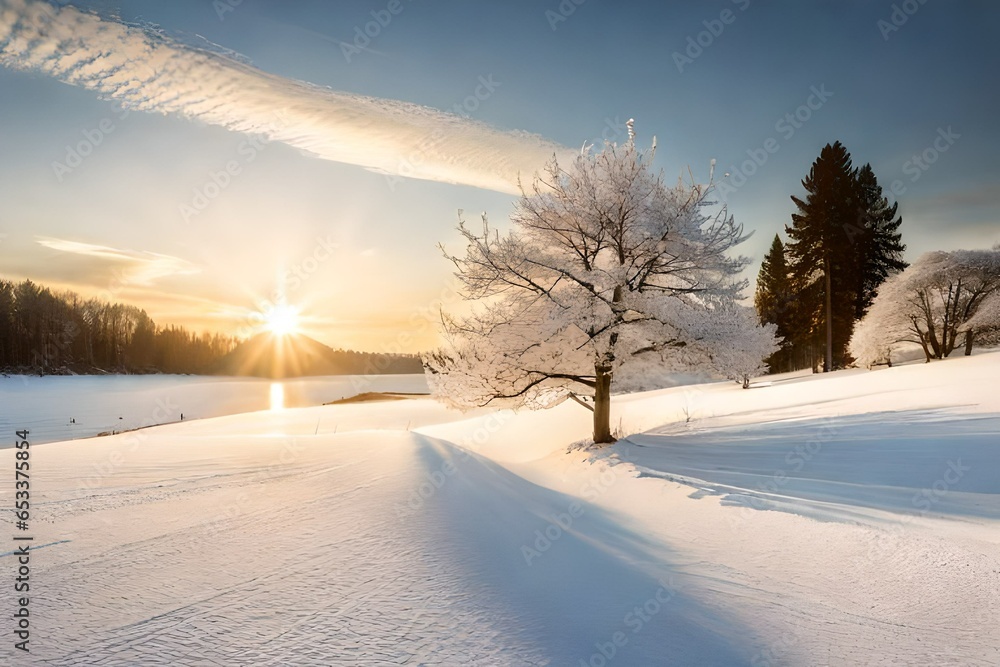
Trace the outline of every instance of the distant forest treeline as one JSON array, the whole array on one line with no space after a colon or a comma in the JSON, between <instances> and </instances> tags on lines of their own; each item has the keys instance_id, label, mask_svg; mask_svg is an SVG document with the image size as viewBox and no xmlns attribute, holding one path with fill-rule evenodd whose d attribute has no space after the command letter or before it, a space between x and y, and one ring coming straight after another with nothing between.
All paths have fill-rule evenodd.
<instances>
[{"instance_id":1,"label":"distant forest treeline","mask_svg":"<svg viewBox=\"0 0 1000 667\"><path fill-rule=\"evenodd\" d=\"M0 372L55 374L78 373L153 373L247 375L278 377L339 374L421 373L422 367L418 356L352 352L332 349L304 336L289 337L284 345L295 359L286 360L287 369L274 367L274 347L262 335L244 341L232 336L191 332L180 326L159 326L141 309L134 306L83 298L72 292L54 292L29 280L17 283L0 280Z\"/></svg>"},{"instance_id":2,"label":"distant forest treeline","mask_svg":"<svg viewBox=\"0 0 1000 667\"><path fill-rule=\"evenodd\" d=\"M17 283L0 280L0 368L7 372L76 373L108 372L119 373L207 373L225 355L234 350L240 341L234 337L215 334L197 334L178 326L159 327L143 310L133 306L93 299L84 299L72 292L54 292L29 280Z\"/></svg>"}]
</instances>

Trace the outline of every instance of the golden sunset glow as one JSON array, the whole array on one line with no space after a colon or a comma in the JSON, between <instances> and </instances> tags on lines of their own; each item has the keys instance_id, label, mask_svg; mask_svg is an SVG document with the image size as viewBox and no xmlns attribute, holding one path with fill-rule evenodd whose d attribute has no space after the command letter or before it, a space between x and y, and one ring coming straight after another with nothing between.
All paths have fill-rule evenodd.
<instances>
[{"instance_id":1,"label":"golden sunset glow","mask_svg":"<svg viewBox=\"0 0 1000 667\"><path fill-rule=\"evenodd\" d=\"M267 331L278 336L283 336L293 334L300 333L300 323L299 310L292 306L283 304L276 306L266 314L264 325Z\"/></svg>"},{"instance_id":2,"label":"golden sunset glow","mask_svg":"<svg viewBox=\"0 0 1000 667\"><path fill-rule=\"evenodd\" d=\"M284 409L285 405L285 400L284 385L279 382L273 382L270 386L270 395L269 406L271 411L279 411Z\"/></svg>"}]
</instances>

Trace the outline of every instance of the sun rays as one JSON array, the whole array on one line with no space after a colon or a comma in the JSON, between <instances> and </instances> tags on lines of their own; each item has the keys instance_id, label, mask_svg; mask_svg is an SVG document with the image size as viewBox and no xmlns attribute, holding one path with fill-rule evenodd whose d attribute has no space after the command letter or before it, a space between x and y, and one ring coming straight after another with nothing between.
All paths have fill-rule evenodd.
<instances>
[{"instance_id":1,"label":"sun rays","mask_svg":"<svg viewBox=\"0 0 1000 667\"><path fill-rule=\"evenodd\" d=\"M282 337L288 335L301 333L301 323L300 312L298 308L285 304L280 304L273 307L264 317L264 326L265 330L276 336Z\"/></svg>"}]
</instances>

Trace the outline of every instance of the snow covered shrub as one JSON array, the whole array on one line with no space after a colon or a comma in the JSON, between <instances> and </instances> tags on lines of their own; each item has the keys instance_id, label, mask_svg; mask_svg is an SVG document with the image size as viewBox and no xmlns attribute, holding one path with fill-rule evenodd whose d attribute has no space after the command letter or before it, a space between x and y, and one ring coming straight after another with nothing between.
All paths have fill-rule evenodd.
<instances>
[{"instance_id":1,"label":"snow covered shrub","mask_svg":"<svg viewBox=\"0 0 1000 667\"><path fill-rule=\"evenodd\" d=\"M886 281L881 287L869 311L859 325L851 344L851 352L861 364L870 366L883 358L888 360L893 350L901 343L919 344L927 360L947 358L963 338L966 354L970 354L977 333L991 331L1000 325L1000 246L989 250L936 251L924 254L910 267Z\"/></svg>"}]
</instances>

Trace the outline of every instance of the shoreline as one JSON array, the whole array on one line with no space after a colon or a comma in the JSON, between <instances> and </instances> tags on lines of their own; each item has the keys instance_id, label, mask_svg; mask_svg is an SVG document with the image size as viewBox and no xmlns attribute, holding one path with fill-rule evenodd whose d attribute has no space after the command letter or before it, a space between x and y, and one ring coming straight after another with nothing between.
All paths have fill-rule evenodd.
<instances>
[{"instance_id":1,"label":"shoreline","mask_svg":"<svg viewBox=\"0 0 1000 667\"><path fill-rule=\"evenodd\" d=\"M355 395L323 403L319 406L299 406L300 408L319 407L324 406L409 400L432 396L430 393L400 392L364 392ZM198 421L207 418L201 417L197 417L190 419L186 419L145 425L126 429L101 432L91 436L84 436L78 439L84 439L106 437L167 425ZM298 408L285 408L289 410Z\"/></svg>"},{"instance_id":2,"label":"shoreline","mask_svg":"<svg viewBox=\"0 0 1000 667\"><path fill-rule=\"evenodd\" d=\"M409 400L418 398L431 397L431 393L401 392L364 392L362 393L328 402L321 403L323 406L336 405L353 404L371 402L383 402L390 401Z\"/></svg>"},{"instance_id":3,"label":"shoreline","mask_svg":"<svg viewBox=\"0 0 1000 667\"><path fill-rule=\"evenodd\" d=\"M69 372L63 373L56 372L52 373L26 372L22 370L17 371L5 370L0 370L0 378L25 378L32 377L36 378L51 377L113 377L120 378L143 377L179 377L202 378L210 379L215 378L223 379L258 380L270 382L287 382L326 378L367 377L391 377L425 375L421 372L406 373L350 374L352 373L304 375L278 378L254 375L205 374L197 373L167 373L163 372L137 373L102 372L84 373Z\"/></svg>"}]
</instances>

